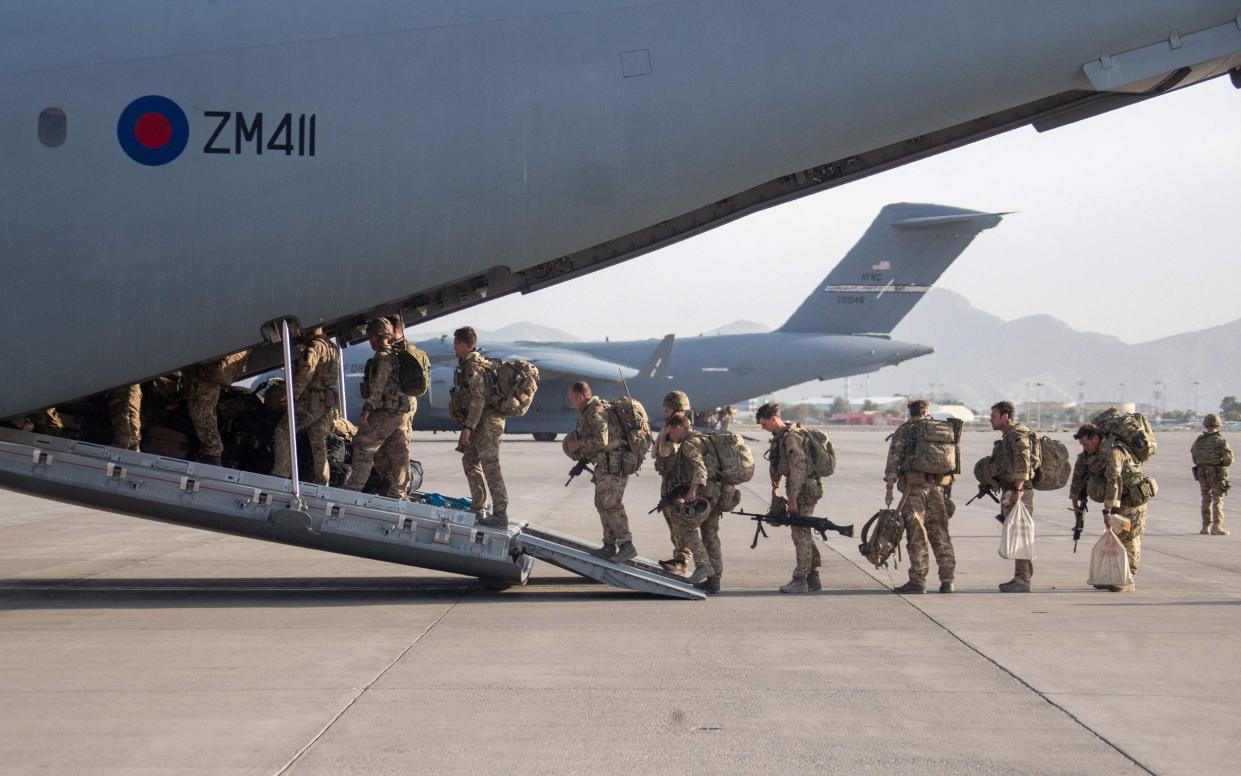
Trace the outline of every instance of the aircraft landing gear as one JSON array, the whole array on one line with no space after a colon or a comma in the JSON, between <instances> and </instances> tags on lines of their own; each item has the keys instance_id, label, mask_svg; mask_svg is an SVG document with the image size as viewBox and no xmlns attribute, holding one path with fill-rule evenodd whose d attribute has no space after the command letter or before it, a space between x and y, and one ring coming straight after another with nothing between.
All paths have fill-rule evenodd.
<instances>
[{"instance_id":1,"label":"aircraft landing gear","mask_svg":"<svg viewBox=\"0 0 1241 776\"><path fill-rule=\"evenodd\" d=\"M532 435L536 442L555 442L557 435L555 432L533 432Z\"/></svg>"}]
</instances>

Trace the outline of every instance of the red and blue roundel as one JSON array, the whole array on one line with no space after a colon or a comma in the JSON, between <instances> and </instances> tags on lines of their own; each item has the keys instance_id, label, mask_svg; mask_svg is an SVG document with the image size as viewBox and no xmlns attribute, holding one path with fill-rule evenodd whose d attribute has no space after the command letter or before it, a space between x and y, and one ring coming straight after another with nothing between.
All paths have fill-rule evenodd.
<instances>
[{"instance_id":1,"label":"red and blue roundel","mask_svg":"<svg viewBox=\"0 0 1241 776\"><path fill-rule=\"evenodd\" d=\"M121 113L117 126L117 134L120 145L127 155L135 161L148 166L159 166L174 161L184 150L188 141L189 130L187 117L178 105L170 99L156 95L147 95L134 100Z\"/></svg>"}]
</instances>

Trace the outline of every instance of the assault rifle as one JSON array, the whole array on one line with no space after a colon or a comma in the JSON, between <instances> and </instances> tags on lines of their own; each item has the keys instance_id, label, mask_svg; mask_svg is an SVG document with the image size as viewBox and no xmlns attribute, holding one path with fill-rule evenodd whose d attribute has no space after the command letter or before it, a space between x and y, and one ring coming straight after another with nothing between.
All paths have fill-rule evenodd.
<instances>
[{"instance_id":1,"label":"assault rifle","mask_svg":"<svg viewBox=\"0 0 1241 776\"><path fill-rule=\"evenodd\" d=\"M657 513L666 508L673 505L675 501L685 495L690 487L686 485L673 490L659 500L659 501L653 508L648 511L648 515Z\"/></svg>"},{"instance_id":2,"label":"assault rifle","mask_svg":"<svg viewBox=\"0 0 1241 776\"><path fill-rule=\"evenodd\" d=\"M593 470L591 469L586 461L578 461L568 473L568 479L565 484L567 488L575 478L584 472L588 472L593 476Z\"/></svg>"},{"instance_id":3,"label":"assault rifle","mask_svg":"<svg viewBox=\"0 0 1241 776\"><path fill-rule=\"evenodd\" d=\"M1069 509L1075 514L1075 522L1072 533L1072 537L1074 542L1073 552L1076 553L1078 543L1084 530L1084 515L1088 510L1088 500L1085 488L1084 487L1074 500L1074 505Z\"/></svg>"},{"instance_id":4,"label":"assault rifle","mask_svg":"<svg viewBox=\"0 0 1241 776\"><path fill-rule=\"evenodd\" d=\"M765 538L768 536L764 528L764 522L773 526L792 526L809 528L820 535L827 542L827 531L832 530L845 537L851 538L855 532L853 524L842 526L838 525L826 518L788 514L786 510L774 510L766 514L747 512L740 509L729 513L741 516L745 516L756 522L756 530L750 549L756 549L760 535Z\"/></svg>"},{"instance_id":5,"label":"assault rifle","mask_svg":"<svg viewBox=\"0 0 1241 776\"><path fill-rule=\"evenodd\" d=\"M1000 500L998 495L993 487L989 485L979 483L977 494L966 502L966 506L968 506L978 499L984 496L989 497L998 504Z\"/></svg>"}]
</instances>

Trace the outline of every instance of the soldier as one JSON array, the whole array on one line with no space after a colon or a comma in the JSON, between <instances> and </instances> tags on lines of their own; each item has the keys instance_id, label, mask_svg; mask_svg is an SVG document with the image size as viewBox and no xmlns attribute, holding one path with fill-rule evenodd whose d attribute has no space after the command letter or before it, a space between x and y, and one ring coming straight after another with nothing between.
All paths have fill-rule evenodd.
<instances>
[{"instance_id":1,"label":"soldier","mask_svg":"<svg viewBox=\"0 0 1241 776\"><path fill-rule=\"evenodd\" d=\"M330 473L327 452L327 439L332 430L333 414L339 402L338 390L340 353L337 347L326 338L321 327L314 327L301 345L293 376L293 387L296 425L297 431L306 434L314 465L306 480L322 485L329 484ZM286 411L281 418L274 434L273 444L274 460L272 475L286 478L291 476L291 459L288 434L288 415Z\"/></svg>"},{"instance_id":2,"label":"soldier","mask_svg":"<svg viewBox=\"0 0 1241 776\"><path fill-rule=\"evenodd\" d=\"M480 524L493 527L506 527L508 498L499 461L499 448L505 428L505 419L488 406L486 373L492 366L477 350L477 335L473 327L458 328L454 333L454 352L459 360L454 377L454 398L459 404L462 429L457 449L462 452L462 466L470 488L472 506L480 516L488 504L488 490L492 501L492 517L479 519Z\"/></svg>"},{"instance_id":3,"label":"soldier","mask_svg":"<svg viewBox=\"0 0 1241 776\"><path fill-rule=\"evenodd\" d=\"M1034 455L1031 442L1032 432L1024 425L1015 421L1015 407L1010 401L1001 401L991 406L990 422L993 429L1001 432L1001 438L994 443L991 458L992 475L1002 489L1001 506L1003 510L1012 509L1020 498L1032 515L1034 510L1033 487L1026 487L1034 473ZM1031 560L1016 559L1013 579L999 585L1000 591L1008 593L1029 593L1033 572L1033 564Z\"/></svg>"},{"instance_id":4,"label":"soldier","mask_svg":"<svg viewBox=\"0 0 1241 776\"><path fill-rule=\"evenodd\" d=\"M374 354L367 362L361 387L364 405L353 444L350 476L344 488L360 491L366 485L374 466L377 452L386 445L391 456L408 461L409 431L408 424L409 398L400 391L398 365L392 346L394 333L391 323L385 318L377 318L369 322L366 332ZM399 482L390 480L380 495L398 499L406 497Z\"/></svg>"},{"instance_id":5,"label":"soldier","mask_svg":"<svg viewBox=\"0 0 1241 776\"><path fill-rule=\"evenodd\" d=\"M220 435L217 411L221 389L230 385L243 375L249 351L240 351L220 359L200 364L193 368L187 387L187 409L199 442L198 460L209 464L220 465L223 452L223 443Z\"/></svg>"},{"instance_id":6,"label":"soldier","mask_svg":"<svg viewBox=\"0 0 1241 776\"><path fill-rule=\"evenodd\" d=\"M687 418L693 417L688 395L681 391L672 391L665 395L662 403L665 421L653 444L655 469L662 477L661 498L668 495L669 480L667 476L676 452L676 446L668 437L670 429L667 420L678 412ZM685 575L693 555L682 541L681 534L676 525L677 518L673 507L665 507L662 512L666 522L673 547L673 553L671 559L659 561L660 566L671 573Z\"/></svg>"},{"instance_id":7,"label":"soldier","mask_svg":"<svg viewBox=\"0 0 1241 776\"><path fill-rule=\"evenodd\" d=\"M1075 462L1070 492L1070 499L1084 490L1092 501L1102 502L1104 519L1111 515L1128 522L1126 527L1115 533L1127 551L1131 571L1136 579L1140 557L1140 547L1146 521L1147 507L1145 503L1135 505L1125 487L1125 473L1140 472L1140 466L1123 445L1109 438L1104 439L1100 429L1091 422L1080 427L1073 437L1081 443L1082 451ZM1136 586L1132 583L1126 586L1109 588L1114 592L1133 592Z\"/></svg>"},{"instance_id":8,"label":"soldier","mask_svg":"<svg viewBox=\"0 0 1241 776\"><path fill-rule=\"evenodd\" d=\"M407 492L409 483L409 441L412 437L413 429L413 422L417 409L417 397L407 395L409 410L406 423L407 433L405 448L405 457L402 461L400 450L394 449L385 443L376 454L374 466L375 470L386 482L391 483L403 493ZM394 338L392 348L395 353L399 353L403 349L413 348L405 339L403 318L399 313L388 318L393 328Z\"/></svg>"},{"instance_id":9,"label":"soldier","mask_svg":"<svg viewBox=\"0 0 1241 776\"><path fill-rule=\"evenodd\" d=\"M678 413L667 419L668 436L678 447L664 480L670 484L669 492L684 491L674 508L674 519L680 544L689 548L696 566L689 582L702 586L707 593L720 593L723 565L719 529L725 495L723 486L708 468L706 461L708 453L704 446L710 444L702 434L694 432L685 416Z\"/></svg>"},{"instance_id":10,"label":"soldier","mask_svg":"<svg viewBox=\"0 0 1241 776\"><path fill-rule=\"evenodd\" d=\"M1191 448L1194 475L1200 486L1202 525L1200 534L1229 535L1229 531L1223 527L1224 515L1224 499L1230 489L1229 470L1234 458L1233 451L1220 432L1220 421L1215 414L1207 414L1203 420L1204 432L1196 439Z\"/></svg>"},{"instance_id":11,"label":"soldier","mask_svg":"<svg viewBox=\"0 0 1241 776\"><path fill-rule=\"evenodd\" d=\"M142 394L140 383L114 389L107 394L108 411L113 431L113 446L133 451L140 451Z\"/></svg>"},{"instance_id":12,"label":"soldier","mask_svg":"<svg viewBox=\"0 0 1241 776\"><path fill-rule=\"evenodd\" d=\"M594 501L603 529L602 547L591 552L595 557L605 558L617 563L624 563L636 556L623 499L628 477L622 468L621 457L625 444L625 437L608 405L593 394L589 384L580 380L571 386L568 393L569 402L580 414L574 436L565 442L566 450L579 460L593 463Z\"/></svg>"},{"instance_id":13,"label":"soldier","mask_svg":"<svg viewBox=\"0 0 1241 776\"><path fill-rule=\"evenodd\" d=\"M810 474L804 436L799 425L785 423L779 416L779 404L767 402L756 411L756 418L762 428L773 435L768 454L770 464L769 471L772 484L772 502L778 497L780 484L784 483L788 513L810 516L823 493L821 479ZM820 590L822 586L818 569L821 565L820 553L814 543L812 530L807 527L792 526L790 530L796 553L796 564L791 581L778 589L783 593L803 593Z\"/></svg>"},{"instance_id":14,"label":"soldier","mask_svg":"<svg viewBox=\"0 0 1241 776\"><path fill-rule=\"evenodd\" d=\"M903 487L902 512L906 522L906 532L909 561L909 581L893 591L900 594L925 593L925 584L929 569L928 544L935 557L940 581L939 593L954 593L955 556L949 532L949 517L944 488L946 476L928 474L914 470L911 465L917 433L916 424L928 422L928 404L924 399L908 402L909 420L896 429L891 438L884 477L886 485L885 504L889 507L893 500L893 490L899 480Z\"/></svg>"}]
</instances>

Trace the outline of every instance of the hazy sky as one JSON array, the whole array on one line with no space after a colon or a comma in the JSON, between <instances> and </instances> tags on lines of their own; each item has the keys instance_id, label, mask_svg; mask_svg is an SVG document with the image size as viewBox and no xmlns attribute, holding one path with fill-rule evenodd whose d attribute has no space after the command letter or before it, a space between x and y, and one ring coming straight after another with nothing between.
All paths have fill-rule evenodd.
<instances>
[{"instance_id":1,"label":"hazy sky","mask_svg":"<svg viewBox=\"0 0 1241 776\"><path fill-rule=\"evenodd\" d=\"M999 227L983 233L943 276L940 285L963 294L976 306L1006 319L1048 313L1079 329L1096 331L1139 342L1228 322L1241 316L1233 289L1241 278L1241 217L1237 197L1241 178L1241 94L1225 77L1043 134L1020 129L757 214L615 267L526 296L514 295L427 324L426 331L440 331L468 323L486 330L525 320L554 326L587 338L637 339L672 333L687 336L742 318L778 326L860 237L883 204L900 201L929 202L993 211L1015 211ZM659 292L671 279L673 289L692 288L696 295L660 304Z\"/></svg>"}]
</instances>

